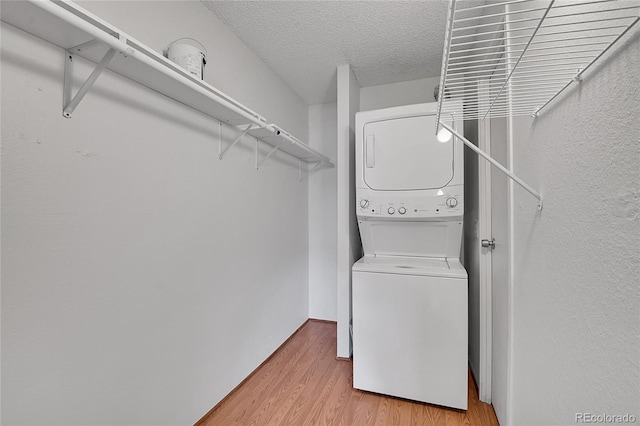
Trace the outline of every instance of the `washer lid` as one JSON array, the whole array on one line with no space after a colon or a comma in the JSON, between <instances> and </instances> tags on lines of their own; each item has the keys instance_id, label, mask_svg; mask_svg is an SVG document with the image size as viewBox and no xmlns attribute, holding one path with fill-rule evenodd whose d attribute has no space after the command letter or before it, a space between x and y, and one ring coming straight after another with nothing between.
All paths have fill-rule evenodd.
<instances>
[{"instance_id":1,"label":"washer lid","mask_svg":"<svg viewBox=\"0 0 640 426\"><path fill-rule=\"evenodd\" d=\"M406 275L432 276L456 278L467 278L467 272L457 259L392 256L365 256L354 264L352 270L355 272L363 272L382 273Z\"/></svg>"},{"instance_id":2,"label":"washer lid","mask_svg":"<svg viewBox=\"0 0 640 426\"><path fill-rule=\"evenodd\" d=\"M366 185L375 190L415 190L436 189L444 187L454 178L454 143L439 143L434 134L436 115L420 115L364 123L363 130L363 177Z\"/></svg>"}]
</instances>

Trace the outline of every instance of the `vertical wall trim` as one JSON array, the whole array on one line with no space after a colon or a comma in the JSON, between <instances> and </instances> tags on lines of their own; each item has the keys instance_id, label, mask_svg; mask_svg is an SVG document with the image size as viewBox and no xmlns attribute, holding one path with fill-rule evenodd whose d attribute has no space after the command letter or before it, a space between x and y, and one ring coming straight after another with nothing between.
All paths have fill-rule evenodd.
<instances>
[{"instance_id":1,"label":"vertical wall trim","mask_svg":"<svg viewBox=\"0 0 640 426\"><path fill-rule=\"evenodd\" d=\"M480 286L480 368L478 384L479 398L482 402L491 403L492 381L492 341L493 337L492 326L493 322L492 307L492 251L488 250L484 255L480 255L481 275L479 280ZM479 209L479 238L492 238L491 201L491 166L487 161L479 160L478 165ZM491 155L490 124L489 120L480 120L478 124L478 147ZM489 96L488 84L480 82L478 91L483 100Z\"/></svg>"},{"instance_id":2,"label":"vertical wall trim","mask_svg":"<svg viewBox=\"0 0 640 426\"><path fill-rule=\"evenodd\" d=\"M508 218L508 278L508 302L507 313L509 320L507 326L507 333L508 337L507 346L508 350L507 357L507 382L506 405L506 412L507 424L513 424L513 412L512 408L513 394L513 365L514 343L514 263L515 262L514 253L514 181L509 178L508 183L507 216ZM507 120L507 152L508 162L507 167L512 173L514 163L513 148L514 144L513 137L513 117L510 115ZM509 109L512 109L512 101L511 80L507 86L508 94ZM511 56L512 40L507 40L507 57ZM505 28L508 36L511 32L511 24L506 23ZM511 9L510 5L505 5L505 12L510 13Z\"/></svg>"},{"instance_id":3,"label":"vertical wall trim","mask_svg":"<svg viewBox=\"0 0 640 426\"><path fill-rule=\"evenodd\" d=\"M342 65L337 67L337 156L336 160L337 174L337 229L338 233L337 244L337 357L347 358L351 357L351 345L349 333L349 324L351 312L349 301L350 281L349 248L349 162L349 77L350 69L349 65Z\"/></svg>"},{"instance_id":4,"label":"vertical wall trim","mask_svg":"<svg viewBox=\"0 0 640 426\"><path fill-rule=\"evenodd\" d=\"M506 409L507 424L512 424L513 420L512 404L513 396L513 360L514 332L513 328L514 320L514 314L513 310L514 302L514 202L514 183L512 179L508 179L508 200L507 204L508 230L508 237L509 241L508 248L508 306L507 308L509 320L507 326L508 341L507 346L508 350ZM513 152L513 118L510 114L507 121L507 145L508 167L509 171L513 172L513 165L514 161ZM509 109L512 109L511 86L511 80L507 86L508 93L509 105ZM509 57L511 53L511 41L507 39L507 56ZM511 34L511 26L508 22L506 25L507 35ZM506 5L506 12L510 14L511 10L510 5Z\"/></svg>"},{"instance_id":5,"label":"vertical wall trim","mask_svg":"<svg viewBox=\"0 0 640 426\"><path fill-rule=\"evenodd\" d=\"M337 227L338 231L337 248L337 356L343 358L350 358L352 349L350 333L351 311L351 268L355 260L359 259L361 252L357 223L355 219L354 194L354 160L355 134L353 130L355 121L355 113L359 108L359 88L349 65L345 64L337 67L337 157L336 161L337 173Z\"/></svg>"},{"instance_id":6,"label":"vertical wall trim","mask_svg":"<svg viewBox=\"0 0 640 426\"><path fill-rule=\"evenodd\" d=\"M509 320L507 325L508 333L508 352L507 357L508 361L507 370L507 395L506 408L508 424L512 424L513 420L512 406L513 386L513 364L514 342L514 322L515 318L514 309L514 266L515 262L514 251L514 184L513 180L509 180L508 185L508 191L507 214L509 219L508 226L508 238L509 240L508 249L508 316ZM513 172L513 118L509 117L507 123L508 141L507 139L508 161L508 169Z\"/></svg>"}]
</instances>

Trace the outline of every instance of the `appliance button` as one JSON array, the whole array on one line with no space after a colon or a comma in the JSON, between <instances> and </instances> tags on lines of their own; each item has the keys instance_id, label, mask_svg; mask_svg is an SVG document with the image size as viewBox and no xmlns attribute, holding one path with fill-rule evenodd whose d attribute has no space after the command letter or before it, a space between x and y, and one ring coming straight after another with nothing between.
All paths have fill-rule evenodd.
<instances>
[{"instance_id":1,"label":"appliance button","mask_svg":"<svg viewBox=\"0 0 640 426\"><path fill-rule=\"evenodd\" d=\"M399 214L404 215L406 213L406 209L404 207L400 207L398 210Z\"/></svg>"},{"instance_id":2,"label":"appliance button","mask_svg":"<svg viewBox=\"0 0 640 426\"><path fill-rule=\"evenodd\" d=\"M395 213L395 209L393 207L389 207L387 211L388 211L388 214L393 215Z\"/></svg>"},{"instance_id":3,"label":"appliance button","mask_svg":"<svg viewBox=\"0 0 640 426\"><path fill-rule=\"evenodd\" d=\"M365 199L361 199L363 200L360 200L360 207L364 209L365 208L367 208L369 204L369 200Z\"/></svg>"},{"instance_id":4,"label":"appliance button","mask_svg":"<svg viewBox=\"0 0 640 426\"><path fill-rule=\"evenodd\" d=\"M447 197L446 203L447 207L453 208L457 206L458 202L456 198L452 197L448 198Z\"/></svg>"}]
</instances>

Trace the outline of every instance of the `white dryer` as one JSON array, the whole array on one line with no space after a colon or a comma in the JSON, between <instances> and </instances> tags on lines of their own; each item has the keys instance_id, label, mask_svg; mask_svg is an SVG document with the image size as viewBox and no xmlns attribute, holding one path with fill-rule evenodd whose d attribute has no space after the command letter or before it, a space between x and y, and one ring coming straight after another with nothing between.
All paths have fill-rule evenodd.
<instances>
[{"instance_id":1,"label":"white dryer","mask_svg":"<svg viewBox=\"0 0 640 426\"><path fill-rule=\"evenodd\" d=\"M454 139L441 144L435 137L436 102L356 113L356 197L358 222L365 256L353 265L352 288L354 388L461 409L467 408L467 308L467 275L459 260L462 238L463 200L463 143ZM462 121L450 115L443 118L462 134Z\"/></svg>"}]
</instances>

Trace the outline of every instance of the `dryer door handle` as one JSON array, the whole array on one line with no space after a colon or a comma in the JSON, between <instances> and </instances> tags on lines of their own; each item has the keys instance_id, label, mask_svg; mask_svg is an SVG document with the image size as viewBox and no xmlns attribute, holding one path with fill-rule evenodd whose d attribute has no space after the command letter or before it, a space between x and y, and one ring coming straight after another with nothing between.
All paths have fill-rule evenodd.
<instances>
[{"instance_id":1,"label":"dryer door handle","mask_svg":"<svg viewBox=\"0 0 640 426\"><path fill-rule=\"evenodd\" d=\"M366 167L371 168L375 167L375 136L372 134L366 136L365 152L366 162Z\"/></svg>"}]
</instances>

